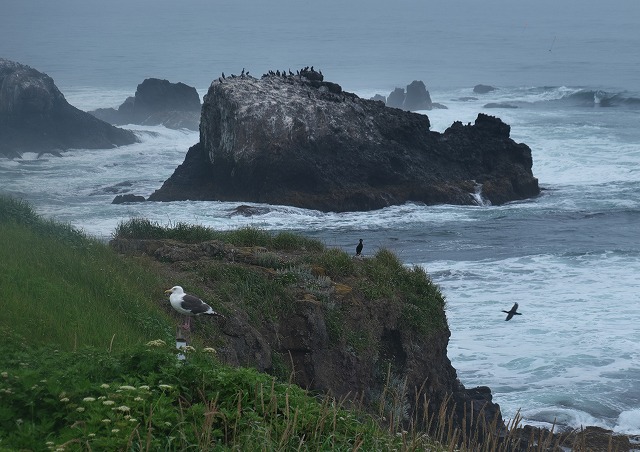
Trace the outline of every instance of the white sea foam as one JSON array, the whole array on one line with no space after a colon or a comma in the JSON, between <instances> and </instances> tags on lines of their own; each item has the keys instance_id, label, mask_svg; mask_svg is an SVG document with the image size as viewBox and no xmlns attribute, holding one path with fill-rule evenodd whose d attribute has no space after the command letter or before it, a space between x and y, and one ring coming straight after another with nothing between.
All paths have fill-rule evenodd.
<instances>
[{"instance_id":1,"label":"white sea foam","mask_svg":"<svg viewBox=\"0 0 640 452\"><path fill-rule=\"evenodd\" d=\"M640 314L632 301L640 289L640 284L636 276L640 270L639 254L602 253L570 256L543 255L475 262L430 262L424 265L442 289L447 301L447 314L452 333L448 350L449 356L461 379L467 385L490 385L505 414L512 417L520 408L526 420L553 423L554 419L565 425L601 425L608 428L614 428L618 410L633 410L640 399L640 390L634 382L640 368L640 355L638 351ZM505 323L502 309L508 310L514 302L519 302L522 315ZM640 434L640 428L632 429L626 433Z\"/></svg>"}]
</instances>

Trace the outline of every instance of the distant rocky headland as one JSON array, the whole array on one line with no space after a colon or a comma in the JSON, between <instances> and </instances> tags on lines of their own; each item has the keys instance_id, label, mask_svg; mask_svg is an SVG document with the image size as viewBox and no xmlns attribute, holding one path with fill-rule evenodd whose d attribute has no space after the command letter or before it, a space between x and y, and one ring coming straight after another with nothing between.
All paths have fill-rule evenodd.
<instances>
[{"instance_id":1,"label":"distant rocky headland","mask_svg":"<svg viewBox=\"0 0 640 452\"><path fill-rule=\"evenodd\" d=\"M154 201L194 200L240 201L287 205L324 211L366 211L411 201L429 204L475 204L479 193L487 203L498 204L537 196L540 192L537 179L532 175L532 157L530 147L510 139L510 127L497 118L480 113L473 124L455 123L443 133L430 131L429 116L386 106L383 102L365 99L344 91L339 84L326 81L321 71L305 68L296 72L270 71L259 78L243 74L214 79L204 99L200 124L200 141L187 152L184 162L164 184L148 198Z\"/></svg>"},{"instance_id":2,"label":"distant rocky headland","mask_svg":"<svg viewBox=\"0 0 640 452\"><path fill-rule=\"evenodd\" d=\"M70 105L49 76L23 64L0 58L0 156L13 158L21 156L24 152L55 153L72 148L105 149L134 143L138 140L133 132L117 128L97 118Z\"/></svg>"},{"instance_id":3,"label":"distant rocky headland","mask_svg":"<svg viewBox=\"0 0 640 452\"><path fill-rule=\"evenodd\" d=\"M126 99L117 109L111 108L102 108L88 112L96 117L114 125L136 124L145 125L162 125L168 128L175 129L185 128L195 130L199 129L201 102L196 89L181 82L175 83L155 78L148 78L138 85L134 96Z\"/></svg>"}]
</instances>

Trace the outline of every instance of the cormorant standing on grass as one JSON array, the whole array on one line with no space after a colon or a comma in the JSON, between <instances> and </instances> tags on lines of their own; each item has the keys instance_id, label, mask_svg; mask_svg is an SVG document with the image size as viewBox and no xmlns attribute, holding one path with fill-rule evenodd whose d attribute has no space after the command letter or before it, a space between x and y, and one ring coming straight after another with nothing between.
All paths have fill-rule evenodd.
<instances>
[{"instance_id":1,"label":"cormorant standing on grass","mask_svg":"<svg viewBox=\"0 0 640 452\"><path fill-rule=\"evenodd\" d=\"M501 310L503 311L501 312L507 313L507 317L506 317L505 321L509 321L514 315L521 315L521 313L516 312L518 308L518 303L514 303L514 304L510 311Z\"/></svg>"},{"instance_id":2,"label":"cormorant standing on grass","mask_svg":"<svg viewBox=\"0 0 640 452\"><path fill-rule=\"evenodd\" d=\"M360 256L363 248L363 240L361 239L360 238L359 243L356 247L356 256Z\"/></svg>"}]
</instances>

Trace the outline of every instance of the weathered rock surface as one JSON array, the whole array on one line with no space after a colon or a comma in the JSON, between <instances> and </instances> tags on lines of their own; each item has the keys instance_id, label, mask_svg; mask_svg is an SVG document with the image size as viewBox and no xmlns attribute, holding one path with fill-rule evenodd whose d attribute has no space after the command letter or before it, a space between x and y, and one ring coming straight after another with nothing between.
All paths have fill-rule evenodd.
<instances>
[{"instance_id":1,"label":"weathered rock surface","mask_svg":"<svg viewBox=\"0 0 640 452\"><path fill-rule=\"evenodd\" d=\"M117 128L97 118L70 105L56 86L52 78L26 65L0 58L0 156L18 157L25 152L55 152L72 148L101 149L130 144L137 141L136 136L130 131Z\"/></svg>"},{"instance_id":2,"label":"weathered rock surface","mask_svg":"<svg viewBox=\"0 0 640 452\"><path fill-rule=\"evenodd\" d=\"M131 124L150 125L163 125L168 128L176 129L185 128L198 131L200 116L201 103L196 89L183 83L172 83L168 81L154 78L148 78L138 85L135 95L126 99L117 109L109 108L100 109L89 112L96 117L115 125Z\"/></svg>"},{"instance_id":3,"label":"weathered rock surface","mask_svg":"<svg viewBox=\"0 0 640 452\"><path fill-rule=\"evenodd\" d=\"M478 183L482 185L482 195L494 205L539 195L538 181L533 175L531 150L524 144L517 144L509 137L510 127L497 118L480 114L473 125L454 124L443 133L431 132L429 118L425 115L385 107L381 102L361 99L324 81L309 81L303 77L266 76L261 79L246 77L214 81L205 97L200 126L200 142L189 149L183 163L163 185L148 198L153 201L194 200L241 201L288 205L325 211L366 211L411 201L433 204L475 204L473 194Z\"/></svg>"}]
</instances>

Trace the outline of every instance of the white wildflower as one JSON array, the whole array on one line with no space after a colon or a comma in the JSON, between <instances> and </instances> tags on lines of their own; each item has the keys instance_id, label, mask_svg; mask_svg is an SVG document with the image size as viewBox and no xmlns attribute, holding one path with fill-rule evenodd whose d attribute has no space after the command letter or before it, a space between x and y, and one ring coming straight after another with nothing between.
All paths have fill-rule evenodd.
<instances>
[{"instance_id":1,"label":"white wildflower","mask_svg":"<svg viewBox=\"0 0 640 452\"><path fill-rule=\"evenodd\" d=\"M210 353L217 353L217 350L211 347L205 347L203 350L203 352Z\"/></svg>"},{"instance_id":2,"label":"white wildflower","mask_svg":"<svg viewBox=\"0 0 640 452\"><path fill-rule=\"evenodd\" d=\"M115 403L114 401L110 400L105 400L101 403L103 403L103 405L114 405Z\"/></svg>"},{"instance_id":3,"label":"white wildflower","mask_svg":"<svg viewBox=\"0 0 640 452\"><path fill-rule=\"evenodd\" d=\"M105 384L100 385L100 387L104 389L108 389L110 387L109 384L103 383Z\"/></svg>"},{"instance_id":4,"label":"white wildflower","mask_svg":"<svg viewBox=\"0 0 640 452\"><path fill-rule=\"evenodd\" d=\"M86 397L82 399L84 400L82 401L87 402L94 402L96 399L93 397Z\"/></svg>"},{"instance_id":5,"label":"white wildflower","mask_svg":"<svg viewBox=\"0 0 640 452\"><path fill-rule=\"evenodd\" d=\"M4 378L8 378L8 372L4 371L0 373L0 375Z\"/></svg>"},{"instance_id":6,"label":"white wildflower","mask_svg":"<svg viewBox=\"0 0 640 452\"><path fill-rule=\"evenodd\" d=\"M150 386L146 385L142 385L137 389L144 390L150 390Z\"/></svg>"},{"instance_id":7,"label":"white wildflower","mask_svg":"<svg viewBox=\"0 0 640 452\"><path fill-rule=\"evenodd\" d=\"M85 408L83 407L77 407L76 410L78 412L84 412L85 410Z\"/></svg>"},{"instance_id":8,"label":"white wildflower","mask_svg":"<svg viewBox=\"0 0 640 452\"><path fill-rule=\"evenodd\" d=\"M64 403L69 402L69 398L68 397L64 397L60 399L60 402Z\"/></svg>"},{"instance_id":9,"label":"white wildflower","mask_svg":"<svg viewBox=\"0 0 640 452\"><path fill-rule=\"evenodd\" d=\"M157 386L159 387L159 388L164 390L168 390L173 388L171 387L173 386L165 384L161 384Z\"/></svg>"},{"instance_id":10,"label":"white wildflower","mask_svg":"<svg viewBox=\"0 0 640 452\"><path fill-rule=\"evenodd\" d=\"M127 385L124 385L120 386L120 389L125 390L133 390L137 389L133 386Z\"/></svg>"},{"instance_id":11,"label":"white wildflower","mask_svg":"<svg viewBox=\"0 0 640 452\"><path fill-rule=\"evenodd\" d=\"M157 340L148 341L150 342L146 343L146 346L151 346L158 347L165 346L166 344L163 340L159 339L155 339Z\"/></svg>"}]
</instances>

